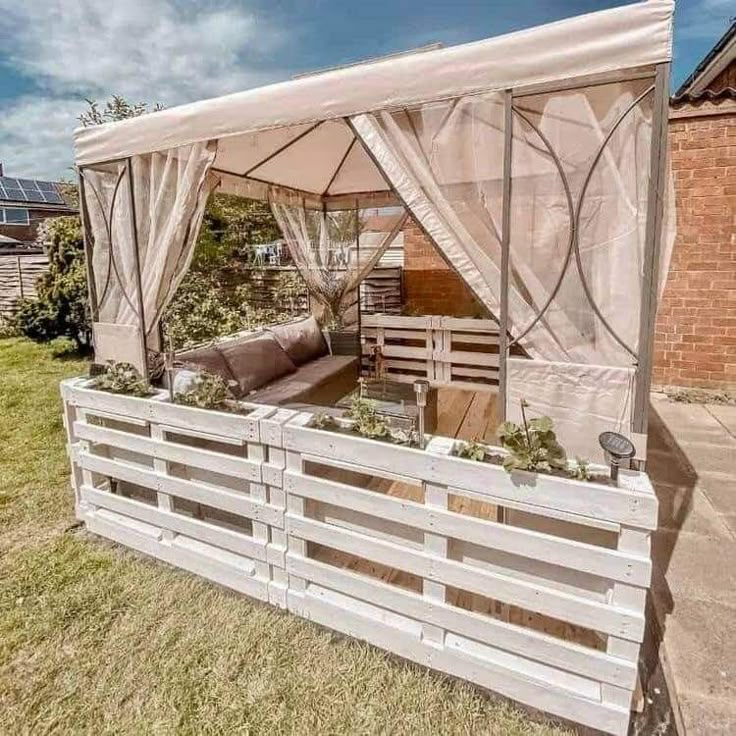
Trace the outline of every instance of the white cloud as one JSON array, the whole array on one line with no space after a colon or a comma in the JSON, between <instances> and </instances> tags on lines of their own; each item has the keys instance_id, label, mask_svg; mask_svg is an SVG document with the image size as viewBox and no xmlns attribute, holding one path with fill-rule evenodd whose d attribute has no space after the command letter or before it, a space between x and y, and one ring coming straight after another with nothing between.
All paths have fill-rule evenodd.
<instances>
[{"instance_id":1,"label":"white cloud","mask_svg":"<svg viewBox=\"0 0 736 736\"><path fill-rule=\"evenodd\" d=\"M0 139L3 143L1 156L5 175L47 179L73 178L72 166L72 131L78 124L76 119L83 107L79 100L41 97L25 97L16 101L13 105L4 107L0 120Z\"/></svg>"},{"instance_id":2,"label":"white cloud","mask_svg":"<svg viewBox=\"0 0 736 736\"><path fill-rule=\"evenodd\" d=\"M117 93L132 101L161 102L166 106L240 90L284 76L288 73L267 62L286 41L285 34L249 9L247 2L196 3L192 0L128 0L119 3L106 0L24 0L0 0L0 36L14 39L5 59L19 72L34 81L40 94L18 100L5 110L0 128L4 140L12 144L12 150L2 152L7 167L20 175L59 175L71 162L71 131L87 97L103 100Z\"/></svg>"}]
</instances>

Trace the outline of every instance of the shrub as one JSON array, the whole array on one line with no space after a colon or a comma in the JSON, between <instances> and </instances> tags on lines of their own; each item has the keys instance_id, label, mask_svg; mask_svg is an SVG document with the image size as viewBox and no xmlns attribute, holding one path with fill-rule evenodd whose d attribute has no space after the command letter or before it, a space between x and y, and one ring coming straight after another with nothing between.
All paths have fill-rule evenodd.
<instances>
[{"instance_id":1,"label":"shrub","mask_svg":"<svg viewBox=\"0 0 736 736\"><path fill-rule=\"evenodd\" d=\"M125 362L115 362L111 361L106 365L104 373L92 379L92 388L116 394L124 394L142 397L151 395L153 391L134 366Z\"/></svg>"},{"instance_id":2,"label":"shrub","mask_svg":"<svg viewBox=\"0 0 736 736\"><path fill-rule=\"evenodd\" d=\"M18 331L36 342L45 342L60 337L71 338L80 350L89 347L91 331L88 309L86 275L81 227L78 217L60 217L45 221L39 229L38 240L45 246L49 260L49 270L39 278L37 285L37 298L21 300L14 321Z\"/></svg>"}]
</instances>

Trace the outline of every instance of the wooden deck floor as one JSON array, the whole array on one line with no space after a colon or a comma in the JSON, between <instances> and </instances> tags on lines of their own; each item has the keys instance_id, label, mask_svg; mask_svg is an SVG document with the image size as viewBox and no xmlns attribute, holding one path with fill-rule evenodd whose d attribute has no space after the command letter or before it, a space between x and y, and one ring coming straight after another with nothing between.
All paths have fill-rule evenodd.
<instances>
[{"instance_id":1,"label":"wooden deck floor","mask_svg":"<svg viewBox=\"0 0 736 736\"><path fill-rule=\"evenodd\" d=\"M498 423L496 416L497 394L485 392L477 392L448 388L440 388L438 392L438 424L435 434L467 440L475 439L490 443L496 443L495 431Z\"/></svg>"}]
</instances>

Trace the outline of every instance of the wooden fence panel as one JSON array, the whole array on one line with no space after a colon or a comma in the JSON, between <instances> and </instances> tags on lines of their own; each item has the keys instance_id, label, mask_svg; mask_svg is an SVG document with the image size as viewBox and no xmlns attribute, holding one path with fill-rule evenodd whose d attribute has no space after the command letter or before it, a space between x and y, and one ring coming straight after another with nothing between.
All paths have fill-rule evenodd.
<instances>
[{"instance_id":1,"label":"wooden fence panel","mask_svg":"<svg viewBox=\"0 0 736 736\"><path fill-rule=\"evenodd\" d=\"M36 294L37 279L48 269L48 259L45 253L37 253L0 255L0 317L9 318L15 313L18 301L23 298L34 298Z\"/></svg>"}]
</instances>

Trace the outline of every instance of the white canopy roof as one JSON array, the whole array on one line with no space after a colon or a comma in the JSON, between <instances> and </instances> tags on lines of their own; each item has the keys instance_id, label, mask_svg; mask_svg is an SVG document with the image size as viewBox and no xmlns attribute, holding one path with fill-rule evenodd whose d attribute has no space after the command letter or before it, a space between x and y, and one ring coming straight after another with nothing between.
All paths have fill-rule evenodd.
<instances>
[{"instance_id":1,"label":"white canopy roof","mask_svg":"<svg viewBox=\"0 0 736 736\"><path fill-rule=\"evenodd\" d=\"M337 118L459 96L488 90L517 89L575 78L582 78L669 61L671 57L671 19L674 8L673 0L652 0L589 14L474 43L350 67L173 108L121 122L75 130L76 164L85 165L216 139L220 141L216 167L244 174L244 162L252 158L257 163L254 146L266 155L279 147L278 141L287 141L320 121L335 120L334 126L320 126L331 153L341 158L351 141L349 129ZM315 181L299 187L321 194L326 183L334 194L365 189L365 183L375 178L376 190L384 190L362 149L356 145L339 174L345 181L329 181L336 167L315 171ZM277 128L270 135L246 140L240 135ZM312 143L303 152L308 159L319 147ZM345 136L345 147L336 145L334 135Z\"/></svg>"}]
</instances>

